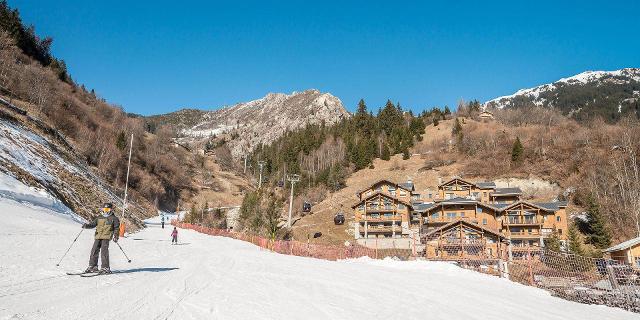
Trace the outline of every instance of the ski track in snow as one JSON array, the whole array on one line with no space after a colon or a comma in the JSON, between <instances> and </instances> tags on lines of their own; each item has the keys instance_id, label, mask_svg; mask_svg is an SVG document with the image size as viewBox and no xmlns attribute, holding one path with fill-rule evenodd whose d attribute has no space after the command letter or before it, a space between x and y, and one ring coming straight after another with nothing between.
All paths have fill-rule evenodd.
<instances>
[{"instance_id":1,"label":"ski track in snow","mask_svg":"<svg viewBox=\"0 0 640 320\"><path fill-rule=\"evenodd\" d=\"M110 247L112 269L122 273L88 278L69 276L64 273L86 268L89 252L93 239L93 230L84 231L59 268L54 266L80 230L80 225L62 214L0 198L0 218L3 223L0 239L0 319L318 319L507 319L516 316L520 319L600 319L639 319L638 315L610 307L578 304L553 297L545 291L513 283L507 280L466 270L444 263L360 259L335 262L276 254L237 240L200 234L190 230L179 230L179 246L170 245L171 226L161 229L156 218L147 229L121 240L121 244L133 261L130 265L114 243Z\"/></svg>"}]
</instances>

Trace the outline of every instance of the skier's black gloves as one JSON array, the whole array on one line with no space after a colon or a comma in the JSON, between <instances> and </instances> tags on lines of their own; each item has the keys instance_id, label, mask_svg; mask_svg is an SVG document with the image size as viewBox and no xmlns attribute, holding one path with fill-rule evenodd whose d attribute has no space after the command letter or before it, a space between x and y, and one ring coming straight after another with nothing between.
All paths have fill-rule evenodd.
<instances>
[{"instance_id":1,"label":"skier's black gloves","mask_svg":"<svg viewBox=\"0 0 640 320\"><path fill-rule=\"evenodd\" d=\"M117 243L119 239L118 237L114 237L113 240L113 241Z\"/></svg>"}]
</instances>

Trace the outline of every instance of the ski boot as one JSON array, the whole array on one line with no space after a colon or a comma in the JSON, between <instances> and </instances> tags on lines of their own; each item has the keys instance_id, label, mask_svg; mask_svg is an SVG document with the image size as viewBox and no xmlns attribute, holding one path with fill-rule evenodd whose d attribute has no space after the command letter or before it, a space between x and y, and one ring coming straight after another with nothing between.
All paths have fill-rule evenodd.
<instances>
[{"instance_id":1,"label":"ski boot","mask_svg":"<svg viewBox=\"0 0 640 320\"><path fill-rule=\"evenodd\" d=\"M103 266L103 268L99 270L98 274L101 275L111 274L112 273L110 269L108 268L104 268Z\"/></svg>"},{"instance_id":2,"label":"ski boot","mask_svg":"<svg viewBox=\"0 0 640 320\"><path fill-rule=\"evenodd\" d=\"M83 272L86 273L98 273L99 271L97 266L90 266Z\"/></svg>"}]
</instances>

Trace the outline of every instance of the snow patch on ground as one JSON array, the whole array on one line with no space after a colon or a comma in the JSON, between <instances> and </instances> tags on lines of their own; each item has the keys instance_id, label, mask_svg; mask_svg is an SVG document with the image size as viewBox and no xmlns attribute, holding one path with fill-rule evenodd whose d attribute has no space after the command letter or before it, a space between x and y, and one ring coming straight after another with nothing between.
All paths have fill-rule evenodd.
<instances>
[{"instance_id":1,"label":"snow patch on ground","mask_svg":"<svg viewBox=\"0 0 640 320\"><path fill-rule=\"evenodd\" d=\"M388 319L472 319L567 320L638 319L638 315L614 308L580 304L553 297L546 291L467 270L442 262L355 259L336 262L277 254L238 240L201 234L191 230L179 229L179 245L170 245L171 228L163 229L154 225L119 241L133 262L128 264L116 245L111 245L111 266L118 274L88 278L65 275L65 271L85 269L93 239L93 231L83 231L60 267L54 266L81 229L78 224L56 215L47 214L47 209L31 207L0 198L0 220L4 223L0 236L0 319L120 319Z\"/></svg>"},{"instance_id":2,"label":"snow patch on ground","mask_svg":"<svg viewBox=\"0 0 640 320\"><path fill-rule=\"evenodd\" d=\"M81 222L85 221L55 197L45 190L27 186L20 181L6 174L0 172L0 199L4 199L34 207L44 209L53 213L62 215L76 221Z\"/></svg>"}]
</instances>

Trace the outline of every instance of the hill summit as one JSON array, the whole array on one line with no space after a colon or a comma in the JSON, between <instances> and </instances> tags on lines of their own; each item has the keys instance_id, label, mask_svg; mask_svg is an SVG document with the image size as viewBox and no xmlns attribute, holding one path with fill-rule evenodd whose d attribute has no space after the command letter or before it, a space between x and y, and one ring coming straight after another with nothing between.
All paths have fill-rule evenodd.
<instances>
[{"instance_id":1,"label":"hill summit","mask_svg":"<svg viewBox=\"0 0 640 320\"><path fill-rule=\"evenodd\" d=\"M640 115L640 68L627 68L613 71L587 71L571 77L561 79L552 83L526 89L522 89L513 94L496 98L486 102L483 107L496 109L539 106L543 107L556 108L566 115L572 116L579 120L583 120L596 116L601 116L607 120L614 121L628 114Z\"/></svg>"},{"instance_id":2,"label":"hill summit","mask_svg":"<svg viewBox=\"0 0 640 320\"><path fill-rule=\"evenodd\" d=\"M323 124L330 125L350 116L340 99L328 93L323 93L314 89L289 94L279 93L269 93L265 97L212 111L186 109L163 115L153 116L148 119L157 125L164 124L171 124L176 128L182 140L194 141L207 140L225 134L231 136L229 146L232 154L236 159L252 151L260 144L268 144L280 137L288 131L293 131L304 127L308 124Z\"/></svg>"}]
</instances>

